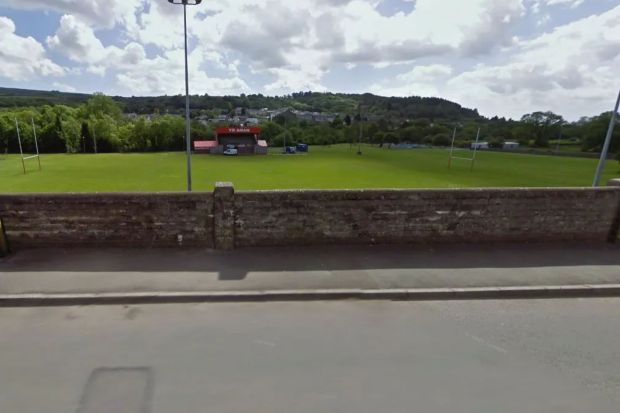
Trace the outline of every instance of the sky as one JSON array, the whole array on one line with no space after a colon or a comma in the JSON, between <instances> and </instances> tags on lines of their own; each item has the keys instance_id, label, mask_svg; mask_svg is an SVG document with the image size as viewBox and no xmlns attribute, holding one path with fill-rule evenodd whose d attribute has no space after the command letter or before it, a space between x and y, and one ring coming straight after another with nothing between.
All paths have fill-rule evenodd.
<instances>
[{"instance_id":1,"label":"sky","mask_svg":"<svg viewBox=\"0 0 620 413\"><path fill-rule=\"evenodd\" d=\"M385 96L434 96L452 100L486 115L519 118L527 112L552 110L571 120L612 110L620 84L620 0L204 0L201 5L188 7L190 93L203 95L248 94L280 95L303 91L359 93L369 92ZM164 0L0 0L0 86L130 96L184 94L183 9Z\"/></svg>"}]
</instances>

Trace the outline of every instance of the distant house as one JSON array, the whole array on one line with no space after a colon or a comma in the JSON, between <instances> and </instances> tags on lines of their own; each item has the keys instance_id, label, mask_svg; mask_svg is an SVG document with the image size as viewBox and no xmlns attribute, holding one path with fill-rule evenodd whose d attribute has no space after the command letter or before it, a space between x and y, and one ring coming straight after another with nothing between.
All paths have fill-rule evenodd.
<instances>
[{"instance_id":1,"label":"distant house","mask_svg":"<svg viewBox=\"0 0 620 413\"><path fill-rule=\"evenodd\" d=\"M510 141L509 142L505 142L503 145L503 149L506 150L510 150L517 149L521 146L520 145L518 142L514 142Z\"/></svg>"},{"instance_id":2,"label":"distant house","mask_svg":"<svg viewBox=\"0 0 620 413\"><path fill-rule=\"evenodd\" d=\"M334 121L335 120L337 115L328 113L315 113L314 116L314 121L319 123L326 122L330 123Z\"/></svg>"},{"instance_id":3,"label":"distant house","mask_svg":"<svg viewBox=\"0 0 620 413\"><path fill-rule=\"evenodd\" d=\"M475 149L480 150L484 150L489 149L489 143L487 142L481 142L475 143L471 143L471 149L473 150Z\"/></svg>"},{"instance_id":4,"label":"distant house","mask_svg":"<svg viewBox=\"0 0 620 413\"><path fill-rule=\"evenodd\" d=\"M283 109L273 110L270 117L272 121L273 120L278 117L282 117L286 120L292 120L297 119L297 116L292 109L288 108L281 108Z\"/></svg>"}]
</instances>

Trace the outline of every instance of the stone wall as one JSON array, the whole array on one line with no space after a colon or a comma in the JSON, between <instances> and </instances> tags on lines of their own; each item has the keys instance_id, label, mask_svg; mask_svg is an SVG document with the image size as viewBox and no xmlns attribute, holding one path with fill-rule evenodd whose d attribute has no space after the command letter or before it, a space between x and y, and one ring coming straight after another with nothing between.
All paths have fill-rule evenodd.
<instances>
[{"instance_id":1,"label":"stone wall","mask_svg":"<svg viewBox=\"0 0 620 413\"><path fill-rule=\"evenodd\" d=\"M0 195L0 216L3 220L9 241L14 249L24 246L101 245L136 246L213 246L213 196L208 194L161 193L147 194L46 194Z\"/></svg>"},{"instance_id":2,"label":"stone wall","mask_svg":"<svg viewBox=\"0 0 620 413\"><path fill-rule=\"evenodd\" d=\"M448 190L376 190L332 191L284 191L242 192L235 194L235 246L279 245L331 243L408 243L431 242L546 241L604 241L616 237L617 229L612 229L620 204L620 190L615 188L593 189L470 189Z\"/></svg>"},{"instance_id":3,"label":"stone wall","mask_svg":"<svg viewBox=\"0 0 620 413\"><path fill-rule=\"evenodd\" d=\"M610 232L610 242L615 242L620 240L620 205L619 205L615 220L612 225L612 228ZM611 179L608 183L608 187L616 187L620 188L620 179ZM615 238L614 236L615 233Z\"/></svg>"},{"instance_id":4,"label":"stone wall","mask_svg":"<svg viewBox=\"0 0 620 413\"><path fill-rule=\"evenodd\" d=\"M560 189L549 188L529 189L389 190L305 191L275 191L235 192L232 184L220 183L213 193L94 194L48 194L0 195L0 213L9 241L13 247L87 245L168 246L200 246L224 249L249 246L311 244L460 242L519 241L616 241L620 225L620 187Z\"/></svg>"}]
</instances>

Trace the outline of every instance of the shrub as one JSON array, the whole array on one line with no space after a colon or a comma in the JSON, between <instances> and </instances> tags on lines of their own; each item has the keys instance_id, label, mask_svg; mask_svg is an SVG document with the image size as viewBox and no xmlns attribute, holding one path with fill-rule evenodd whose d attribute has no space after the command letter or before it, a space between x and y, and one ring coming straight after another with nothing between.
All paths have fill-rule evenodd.
<instances>
[{"instance_id":1,"label":"shrub","mask_svg":"<svg viewBox=\"0 0 620 413\"><path fill-rule=\"evenodd\" d=\"M449 135L444 133L440 133L432 137L432 145L435 146L449 146L451 143L451 139Z\"/></svg>"},{"instance_id":2,"label":"shrub","mask_svg":"<svg viewBox=\"0 0 620 413\"><path fill-rule=\"evenodd\" d=\"M503 148L504 142L503 140L499 139L492 139L489 143L489 147L492 148L499 149Z\"/></svg>"}]
</instances>

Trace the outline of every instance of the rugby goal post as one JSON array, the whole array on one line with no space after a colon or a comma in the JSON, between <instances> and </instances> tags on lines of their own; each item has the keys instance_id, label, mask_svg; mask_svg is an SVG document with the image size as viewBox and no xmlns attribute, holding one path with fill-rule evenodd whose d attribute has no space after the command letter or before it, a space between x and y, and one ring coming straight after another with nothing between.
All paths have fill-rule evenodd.
<instances>
[{"instance_id":1,"label":"rugby goal post","mask_svg":"<svg viewBox=\"0 0 620 413\"><path fill-rule=\"evenodd\" d=\"M23 171L24 174L27 174L25 162L27 160L37 158L39 170L41 170L40 153L39 154L38 142L36 134L36 130L33 117L31 118L33 130L33 135L35 144L36 154L29 156L24 156L18 120L15 118L16 129L18 140L21 159L22 163Z\"/></svg>"},{"instance_id":2,"label":"rugby goal post","mask_svg":"<svg viewBox=\"0 0 620 413\"><path fill-rule=\"evenodd\" d=\"M470 168L470 172L474 170L477 152L479 147L479 143L481 128L478 129L474 146L473 150L473 154L471 157L457 156L454 155L456 133L457 130L455 126L453 133L452 141L451 146L449 157L448 167L451 168L454 159L459 160L463 160L471 162Z\"/></svg>"}]
</instances>

